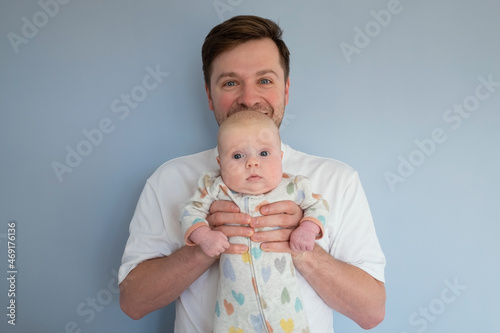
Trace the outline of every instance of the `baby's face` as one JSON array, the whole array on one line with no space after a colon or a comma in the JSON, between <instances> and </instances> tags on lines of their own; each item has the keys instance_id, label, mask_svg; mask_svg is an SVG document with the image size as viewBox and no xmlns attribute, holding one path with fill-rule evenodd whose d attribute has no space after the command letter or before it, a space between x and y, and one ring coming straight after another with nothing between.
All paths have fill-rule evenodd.
<instances>
[{"instance_id":1,"label":"baby's face","mask_svg":"<svg viewBox=\"0 0 500 333\"><path fill-rule=\"evenodd\" d=\"M255 195L266 193L277 187L281 180L282 176L282 160L281 143L278 135L270 129L266 127L260 127L256 125L248 126L237 126L227 129L221 134L219 142L219 154L218 161L220 166L222 178L227 186L232 190L236 192Z\"/></svg>"}]
</instances>

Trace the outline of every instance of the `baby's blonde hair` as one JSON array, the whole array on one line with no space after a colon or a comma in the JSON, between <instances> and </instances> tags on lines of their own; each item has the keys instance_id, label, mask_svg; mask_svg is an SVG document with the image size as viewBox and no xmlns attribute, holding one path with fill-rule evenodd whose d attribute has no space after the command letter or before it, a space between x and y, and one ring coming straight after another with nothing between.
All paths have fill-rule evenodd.
<instances>
[{"instance_id":1,"label":"baby's blonde hair","mask_svg":"<svg viewBox=\"0 0 500 333\"><path fill-rule=\"evenodd\" d=\"M279 128L270 117L260 112L256 111L240 111L233 114L223 121L220 126L217 139L219 145L219 142L221 135L225 130L234 126L244 126L257 125L261 126L263 130L268 129L280 139ZM265 130L263 133L267 132L267 135L272 134L266 131Z\"/></svg>"}]
</instances>

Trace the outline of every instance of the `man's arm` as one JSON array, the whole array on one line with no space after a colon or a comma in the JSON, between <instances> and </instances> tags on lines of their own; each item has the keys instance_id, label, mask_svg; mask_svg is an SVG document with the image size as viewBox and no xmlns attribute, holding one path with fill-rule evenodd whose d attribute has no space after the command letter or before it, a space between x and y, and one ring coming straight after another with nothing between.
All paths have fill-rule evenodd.
<instances>
[{"instance_id":1,"label":"man's arm","mask_svg":"<svg viewBox=\"0 0 500 333\"><path fill-rule=\"evenodd\" d=\"M287 252L292 253L293 262L296 268L314 289L328 306L351 319L364 329L370 329L381 323L385 315L385 305L386 295L384 283L380 282L364 271L352 265L337 260L316 244L312 252L293 253L286 242L269 242L262 244L261 248L265 251L276 252Z\"/></svg>"},{"instance_id":2,"label":"man's arm","mask_svg":"<svg viewBox=\"0 0 500 333\"><path fill-rule=\"evenodd\" d=\"M381 323L385 315L385 307L386 295L384 283L380 282L364 271L359 268L335 259L327 252L319 246L317 244L312 252L302 252L294 257L294 264L304 277L322 298L330 307L355 321L358 325L365 329L370 329Z\"/></svg>"},{"instance_id":3,"label":"man's arm","mask_svg":"<svg viewBox=\"0 0 500 333\"><path fill-rule=\"evenodd\" d=\"M302 217L302 210L294 203L290 201L282 201L262 207L261 213L267 216L252 219L251 227L279 226L285 228L263 232L256 232L251 239L257 242L264 242L261 246L262 250L272 252L287 252L292 254L294 265L325 302L328 306L350 318L363 328L368 329L375 327L382 321L385 315L385 302L386 296L384 284L359 268L337 260L319 246L315 246L312 252L305 252L295 253L290 249L289 242L290 234Z\"/></svg>"},{"instance_id":4,"label":"man's arm","mask_svg":"<svg viewBox=\"0 0 500 333\"><path fill-rule=\"evenodd\" d=\"M167 305L174 301L219 258L207 257L199 246L184 246L169 256L147 260L135 267L120 284L120 305L124 313L134 319L139 319L150 313ZM238 208L230 205L230 202L222 202L221 208L230 213L223 214L222 220L226 217L234 224L248 224L250 220L248 215L240 213ZM228 227L223 231L228 237L239 236L250 237L253 233L253 229L249 227ZM230 244L230 247L224 252L238 254L242 254L248 251L248 247L240 244ZM207 220L213 220L213 215L220 220L220 215L211 207Z\"/></svg>"},{"instance_id":5,"label":"man's arm","mask_svg":"<svg viewBox=\"0 0 500 333\"><path fill-rule=\"evenodd\" d=\"M148 260L141 263L130 272L120 285L120 305L124 313L133 319L139 319L150 313L167 305L174 301L187 288L209 268L217 259L206 256L199 246L185 246L168 256Z\"/></svg>"}]
</instances>

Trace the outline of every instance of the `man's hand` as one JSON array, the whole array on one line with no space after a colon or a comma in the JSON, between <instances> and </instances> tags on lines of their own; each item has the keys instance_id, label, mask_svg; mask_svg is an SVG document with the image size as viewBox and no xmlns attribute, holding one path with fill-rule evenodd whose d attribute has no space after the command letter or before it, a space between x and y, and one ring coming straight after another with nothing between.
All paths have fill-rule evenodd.
<instances>
[{"instance_id":1,"label":"man's hand","mask_svg":"<svg viewBox=\"0 0 500 333\"><path fill-rule=\"evenodd\" d=\"M296 204L292 201L281 201L265 205L260 208L261 217L252 218L250 226L254 228L269 227L279 227L279 229L259 232L255 232L251 238L254 242L263 242L261 249L265 251L278 252L294 252L290 249L289 244L290 236L292 232L298 225L303 216L303 210Z\"/></svg>"},{"instance_id":2,"label":"man's hand","mask_svg":"<svg viewBox=\"0 0 500 333\"><path fill-rule=\"evenodd\" d=\"M212 203L209 214L207 217L210 227L214 230L222 231L228 238L237 236L248 237L252 236L254 233L254 229L249 226L251 218L248 214L241 213L238 207L234 202L220 200ZM223 253L238 254L242 254L247 252L249 248L245 245L239 244L230 244L229 248Z\"/></svg>"}]
</instances>

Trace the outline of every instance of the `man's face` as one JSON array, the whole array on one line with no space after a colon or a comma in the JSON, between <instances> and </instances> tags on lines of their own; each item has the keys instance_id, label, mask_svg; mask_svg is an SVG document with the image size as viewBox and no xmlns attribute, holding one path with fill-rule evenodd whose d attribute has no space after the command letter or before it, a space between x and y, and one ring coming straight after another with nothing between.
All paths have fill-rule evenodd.
<instances>
[{"instance_id":1,"label":"man's face","mask_svg":"<svg viewBox=\"0 0 500 333\"><path fill-rule=\"evenodd\" d=\"M246 42L217 56L212 65L212 72L210 82L210 87L206 86L209 107L213 112L219 125L229 116L237 111L248 110L257 111L267 114L279 126L284 115L285 107L288 103L289 79L285 82L283 69L281 65L278 48L271 39L265 38Z\"/></svg>"}]
</instances>

